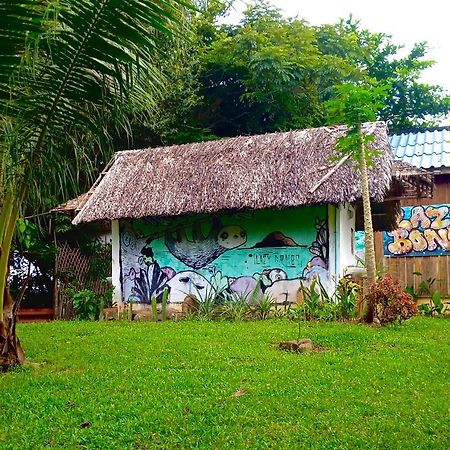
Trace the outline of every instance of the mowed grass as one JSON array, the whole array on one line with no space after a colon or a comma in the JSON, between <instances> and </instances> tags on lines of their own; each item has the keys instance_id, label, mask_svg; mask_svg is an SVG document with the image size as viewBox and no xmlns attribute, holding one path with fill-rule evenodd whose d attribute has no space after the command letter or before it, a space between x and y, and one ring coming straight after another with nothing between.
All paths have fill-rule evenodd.
<instances>
[{"instance_id":1,"label":"mowed grass","mask_svg":"<svg viewBox=\"0 0 450 450\"><path fill-rule=\"evenodd\" d=\"M349 324L306 324L302 334L324 347L325 351L308 354L293 354L278 351L275 342L296 337L295 324L285 321L246 322L240 323L212 322L116 323L62 322L21 325L19 331L28 357L34 364L0 376L0 449L72 448L103 449L175 449L193 448L216 449L304 449L370 448L377 449L441 449L447 447L447 381L449 349L446 320L417 317L404 324L378 329Z\"/></svg>"}]
</instances>

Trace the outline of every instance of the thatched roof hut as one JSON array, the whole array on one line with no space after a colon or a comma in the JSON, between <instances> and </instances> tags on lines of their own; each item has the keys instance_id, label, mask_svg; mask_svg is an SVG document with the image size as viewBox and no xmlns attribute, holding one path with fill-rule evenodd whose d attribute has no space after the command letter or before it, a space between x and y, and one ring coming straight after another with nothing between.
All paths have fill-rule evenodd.
<instances>
[{"instance_id":1,"label":"thatched roof hut","mask_svg":"<svg viewBox=\"0 0 450 450\"><path fill-rule=\"evenodd\" d=\"M337 163L340 157L335 150L337 139L346 133L346 126L330 126L318 128L232 138L206 142L165 147L123 151L116 153L107 170L94 186L87 201L73 222L76 223L123 218L157 217L216 212L226 210L282 208L324 203L354 202L361 198L357 170L349 159L342 164ZM386 125L382 122L364 124L362 131L376 135L372 146L380 151L375 163L369 170L371 195L374 200L382 201L390 186L393 169L391 150L389 145Z\"/></svg>"},{"instance_id":2,"label":"thatched roof hut","mask_svg":"<svg viewBox=\"0 0 450 450\"><path fill-rule=\"evenodd\" d=\"M231 292L253 292L261 274L268 273L267 292L283 304L296 301L301 280L310 281L319 276L326 289L332 289L333 280L339 280L356 261L354 242L359 218L361 194L357 163L336 151L337 140L347 132L345 125L224 139L208 142L117 152L87 195L74 223L110 221L112 242L112 281L115 288L114 298L117 303L131 301L144 307L165 289L169 290L169 303L180 306L188 294L210 293L216 286L210 275L220 273ZM396 225L399 200L407 191L414 195L420 194L433 186L420 170L393 161L385 123L365 123L363 131L376 137L371 144L377 151L374 163L369 169L369 184L374 210L374 227L389 230ZM239 214L250 210L252 214Z\"/></svg>"},{"instance_id":3,"label":"thatched roof hut","mask_svg":"<svg viewBox=\"0 0 450 450\"><path fill-rule=\"evenodd\" d=\"M87 192L82 194L75 198L71 199L66 202L55 207L50 212L60 213L68 215L73 218L80 211L87 201L91 192Z\"/></svg>"},{"instance_id":4,"label":"thatched roof hut","mask_svg":"<svg viewBox=\"0 0 450 450\"><path fill-rule=\"evenodd\" d=\"M117 152L100 178L78 206L79 213L74 220L75 224L86 222L124 218L160 217L234 210L294 207L304 205L349 202L357 202L361 197L357 166L349 159L344 161L335 149L338 138L344 135L347 129L344 125L252 136L243 136L199 143ZM424 171L400 161L393 161L388 139L386 125L382 122L364 124L363 132L376 135L372 146L380 151L369 171L369 181L371 196L374 201L381 202L388 196L397 202L401 196L418 197L431 196L433 183L432 176Z\"/></svg>"}]
</instances>

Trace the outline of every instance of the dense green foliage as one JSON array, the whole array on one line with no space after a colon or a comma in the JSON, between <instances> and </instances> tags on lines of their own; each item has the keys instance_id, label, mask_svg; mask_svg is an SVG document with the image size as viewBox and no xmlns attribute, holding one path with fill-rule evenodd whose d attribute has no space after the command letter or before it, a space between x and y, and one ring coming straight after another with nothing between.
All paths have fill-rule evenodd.
<instances>
[{"instance_id":1,"label":"dense green foliage","mask_svg":"<svg viewBox=\"0 0 450 450\"><path fill-rule=\"evenodd\" d=\"M251 134L317 126L327 123L324 102L332 98L334 86L345 83L368 82L391 85L386 100L378 109L377 118L388 121L391 131L405 131L435 124L450 110L450 99L441 88L419 82L422 72L434 63L426 59L428 49L425 43L419 43L403 57L401 46L395 44L390 36L365 29L353 18L330 25L312 26L300 18L286 19L277 8L262 0L250 5L238 25L217 24L217 15L226 12L225 2L217 0L203 5L206 14L194 17L193 22L197 37L193 45L181 52L177 45L177 55L182 57L182 63L170 63L166 68L171 87L154 120L139 130L137 146L153 144L196 141L216 137Z\"/></svg>"},{"instance_id":2,"label":"dense green foliage","mask_svg":"<svg viewBox=\"0 0 450 450\"><path fill-rule=\"evenodd\" d=\"M21 325L19 329L27 355L34 365L22 367L0 378L0 448L6 449L73 448L120 449L194 448L247 449L278 448L346 449L351 448L376 449L439 449L447 446L447 358L449 347L444 335L448 325L447 320L416 317L404 324L379 329L343 323L302 324L302 336L323 347L325 351L308 354L280 353L275 343L296 337L296 324L284 321L244 322L140 322L67 322Z\"/></svg>"},{"instance_id":3,"label":"dense green foliage","mask_svg":"<svg viewBox=\"0 0 450 450\"><path fill-rule=\"evenodd\" d=\"M0 61L0 364L3 370L22 362L23 354L15 335L15 308L8 292L8 273L12 243L19 217L25 216L28 210L32 216L53 206L52 200L67 197L81 189L107 160L112 141L111 132L130 134L130 118L154 108L156 94L163 89L163 77L156 59L161 58L167 40L188 32L186 17L191 10L189 1L173 0L106 1L96 0L24 0L19 3L8 1L0 2Z\"/></svg>"},{"instance_id":4,"label":"dense green foliage","mask_svg":"<svg viewBox=\"0 0 450 450\"><path fill-rule=\"evenodd\" d=\"M0 200L14 188L23 196L22 207L30 207L33 215L39 205L46 209L55 205L55 201L78 192L81 186L87 187L97 175L97 169L110 159L111 134L115 132L127 135L131 132L129 121L136 114L149 111L155 107L155 99L163 88L163 76L157 63L158 59L163 58L166 44L186 26L183 18L186 2L164 0L158 5L151 1L105 2L94 0L62 0L58 2L26 0L19 7L10 2L2 2L0 25L2 40L0 72L0 165L2 169L0 179Z\"/></svg>"}]
</instances>

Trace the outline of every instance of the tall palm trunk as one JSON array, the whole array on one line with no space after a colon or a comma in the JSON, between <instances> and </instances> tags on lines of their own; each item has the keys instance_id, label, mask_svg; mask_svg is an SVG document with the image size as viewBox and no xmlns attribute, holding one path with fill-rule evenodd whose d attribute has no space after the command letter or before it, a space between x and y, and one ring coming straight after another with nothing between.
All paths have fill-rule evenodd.
<instances>
[{"instance_id":1,"label":"tall palm trunk","mask_svg":"<svg viewBox=\"0 0 450 450\"><path fill-rule=\"evenodd\" d=\"M364 225L365 237L365 261L367 273L367 285L369 285L375 281L376 277L376 264L374 240L374 232L373 228L369 186L367 164L365 148L361 135L361 124L358 127L358 133L361 138L359 141L359 147L360 159L359 163L360 173L360 181L363 206ZM363 296L363 306L362 311L364 316L368 318L370 317L369 305Z\"/></svg>"},{"instance_id":2,"label":"tall palm trunk","mask_svg":"<svg viewBox=\"0 0 450 450\"><path fill-rule=\"evenodd\" d=\"M8 194L5 197L0 216L0 367L3 372L15 365L23 363L25 358L19 341L16 335L16 317L17 309L9 292L7 281L11 245L18 216L19 208L19 200L13 196Z\"/></svg>"}]
</instances>

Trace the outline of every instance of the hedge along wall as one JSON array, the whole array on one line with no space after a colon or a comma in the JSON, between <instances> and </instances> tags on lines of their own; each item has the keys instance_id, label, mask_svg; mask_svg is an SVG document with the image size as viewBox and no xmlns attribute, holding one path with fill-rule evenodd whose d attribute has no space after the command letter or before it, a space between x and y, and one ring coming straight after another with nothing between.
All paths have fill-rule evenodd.
<instances>
[{"instance_id":1,"label":"hedge along wall","mask_svg":"<svg viewBox=\"0 0 450 450\"><path fill-rule=\"evenodd\" d=\"M216 215L199 215L187 217L158 220L150 218L120 222L120 257L122 293L124 302L149 303L153 294L159 298L165 286L170 288L169 303L182 303L189 293L203 299L224 288L245 295L255 292L267 292L279 302L296 302L300 280L309 280L318 275L326 286L329 282L328 229L326 205L277 210L266 210Z\"/></svg>"}]
</instances>

